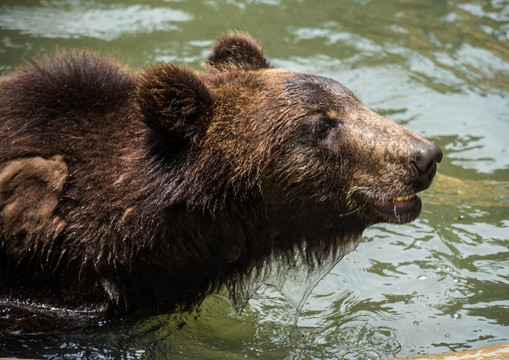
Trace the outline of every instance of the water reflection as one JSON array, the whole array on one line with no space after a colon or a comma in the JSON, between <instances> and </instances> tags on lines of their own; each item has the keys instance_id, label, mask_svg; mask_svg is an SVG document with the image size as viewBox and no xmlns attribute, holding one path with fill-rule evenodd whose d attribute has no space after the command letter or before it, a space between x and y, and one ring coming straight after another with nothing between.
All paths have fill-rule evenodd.
<instances>
[{"instance_id":1,"label":"water reflection","mask_svg":"<svg viewBox=\"0 0 509 360\"><path fill-rule=\"evenodd\" d=\"M437 175L433 189L423 196L427 204L440 205L438 204L460 206L466 204L470 207L472 206L509 207L509 180L505 181L487 180L468 180L442 174Z\"/></svg>"},{"instance_id":2,"label":"water reflection","mask_svg":"<svg viewBox=\"0 0 509 360\"><path fill-rule=\"evenodd\" d=\"M363 2L362 6L348 8L351 12L347 18L342 17L341 21L327 21L314 27L294 27L290 29L295 41L309 49L317 48L317 43L335 50L340 43L343 56L351 65L367 64L374 61L378 64L406 61L407 68L413 79L441 92L448 90L458 91L466 84L481 90L491 92L507 88L505 79L509 74L509 44L508 40L509 26L509 12L502 2L486 2L474 5L460 0L455 1L423 1ZM362 18L363 28L362 34L357 31ZM342 5L338 2L338 13Z\"/></svg>"},{"instance_id":3,"label":"water reflection","mask_svg":"<svg viewBox=\"0 0 509 360\"><path fill-rule=\"evenodd\" d=\"M43 6L0 6L0 28L18 31L22 34L28 34L35 37L58 38L66 39L73 38L87 37L110 41L125 36L158 31L170 31L179 29L178 23L193 20L193 16L188 12L160 7L152 7L140 4L128 6L118 4L108 5L95 2L67 1L46 2Z\"/></svg>"},{"instance_id":4,"label":"water reflection","mask_svg":"<svg viewBox=\"0 0 509 360\"><path fill-rule=\"evenodd\" d=\"M489 207L480 210L469 207L467 212L475 215L458 222L450 218L437 228L430 228L426 220L429 216L401 229L390 231L379 226L367 233L368 244L362 244L360 249L338 265L335 271L347 274L346 287L354 290L357 299L366 299L374 305L373 313L387 311L386 315L370 315L370 320L393 328L398 320L398 340L404 343L403 352L410 354L420 348L424 348L429 340L433 343L436 351L454 350L460 348L459 344L466 339L473 344L503 333L503 318L509 318L509 312L500 305L507 302L507 272L501 269L502 264L509 254L504 239L506 224L486 225L485 219L490 217ZM374 261L370 253L374 251L383 251L383 259ZM361 274L351 279L351 271L357 271ZM413 243L407 244L408 234L412 235ZM354 310L342 307L342 314ZM484 315L481 310L485 306L490 308ZM498 276L493 277L493 272L499 272ZM427 334L424 339L418 334ZM363 304L362 309L369 308ZM480 223L483 229L479 231Z\"/></svg>"}]
</instances>

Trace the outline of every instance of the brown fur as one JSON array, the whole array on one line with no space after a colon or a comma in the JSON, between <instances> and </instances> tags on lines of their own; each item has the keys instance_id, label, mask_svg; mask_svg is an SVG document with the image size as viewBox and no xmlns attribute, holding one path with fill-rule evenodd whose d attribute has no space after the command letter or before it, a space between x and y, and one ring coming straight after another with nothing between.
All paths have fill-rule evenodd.
<instances>
[{"instance_id":1,"label":"brown fur","mask_svg":"<svg viewBox=\"0 0 509 360\"><path fill-rule=\"evenodd\" d=\"M356 243L365 227L381 221L402 222L412 221L420 212L420 201L394 215L389 211L394 197L411 195L429 186L441 154L436 145L364 107L346 87L330 79L272 69L260 47L247 35L231 34L218 41L207 60L207 73L198 73L186 67L167 64L154 66L136 74L110 60L88 53L64 53L23 66L0 81L0 301L12 307L39 304L101 312L123 313L138 310L173 309L195 303L224 283L237 281L272 257L290 258L297 248L314 264L346 243Z\"/></svg>"}]
</instances>

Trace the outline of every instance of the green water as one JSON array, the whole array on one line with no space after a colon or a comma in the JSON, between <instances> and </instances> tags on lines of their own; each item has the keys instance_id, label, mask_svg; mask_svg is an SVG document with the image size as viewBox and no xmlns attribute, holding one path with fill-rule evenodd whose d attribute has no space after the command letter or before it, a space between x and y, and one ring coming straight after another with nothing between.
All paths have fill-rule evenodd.
<instances>
[{"instance_id":1,"label":"green water","mask_svg":"<svg viewBox=\"0 0 509 360\"><path fill-rule=\"evenodd\" d=\"M357 250L347 256L315 288L300 314L298 329L292 329L294 309L272 288L264 288L251 302L243 314L238 317L224 295L211 295L196 314L177 314L132 320L115 324L104 323L97 328L0 339L0 355L44 358L207 359L372 359L466 349L509 341L509 3L505 0L404 0L310 1L261 0L155 1L2 0L0 6L0 72L6 72L25 59L60 48L90 48L115 57L137 69L155 62L179 62L198 68L215 38L230 29L247 30L260 41L275 65L292 70L329 76L346 84L371 108L436 141L446 153L433 186L423 195L424 209L418 221L404 226L380 225L367 230Z\"/></svg>"}]
</instances>

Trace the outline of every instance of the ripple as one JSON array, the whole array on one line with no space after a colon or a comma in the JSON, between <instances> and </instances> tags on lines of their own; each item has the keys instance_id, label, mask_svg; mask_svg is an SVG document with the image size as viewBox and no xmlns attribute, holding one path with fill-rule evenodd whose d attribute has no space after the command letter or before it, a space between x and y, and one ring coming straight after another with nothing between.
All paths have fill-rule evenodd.
<instances>
[{"instance_id":1,"label":"ripple","mask_svg":"<svg viewBox=\"0 0 509 360\"><path fill-rule=\"evenodd\" d=\"M18 31L35 37L58 38L67 39L85 37L111 41L123 36L141 33L150 33L156 31L171 31L180 29L175 23L193 20L193 16L188 12L166 8L159 8L142 5L123 6L117 5L98 7L87 6L83 4L79 5L74 4L71 9L60 6L29 7L25 6L0 6L0 28Z\"/></svg>"}]
</instances>

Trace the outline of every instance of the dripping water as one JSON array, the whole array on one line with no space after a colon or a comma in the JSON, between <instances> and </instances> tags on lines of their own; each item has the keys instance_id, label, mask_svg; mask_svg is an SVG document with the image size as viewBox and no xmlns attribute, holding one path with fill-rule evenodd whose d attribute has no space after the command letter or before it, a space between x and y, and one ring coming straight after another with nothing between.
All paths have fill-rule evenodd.
<instances>
[{"instance_id":1,"label":"dripping water","mask_svg":"<svg viewBox=\"0 0 509 360\"><path fill-rule=\"evenodd\" d=\"M295 316L293 321L291 333L293 333L297 325L300 313L311 292L318 283L345 255L354 250L358 243L357 238L348 241L342 238L336 241L341 244L327 254L313 254L312 260L306 257L305 249L294 248L293 256L272 256L259 268L228 285L231 301L237 312L241 314L251 297L255 295L259 288L264 285L276 288L295 309Z\"/></svg>"},{"instance_id":2,"label":"dripping water","mask_svg":"<svg viewBox=\"0 0 509 360\"><path fill-rule=\"evenodd\" d=\"M394 204L393 210L395 218L399 221L400 220L400 216L397 212L397 209L395 201Z\"/></svg>"}]
</instances>

